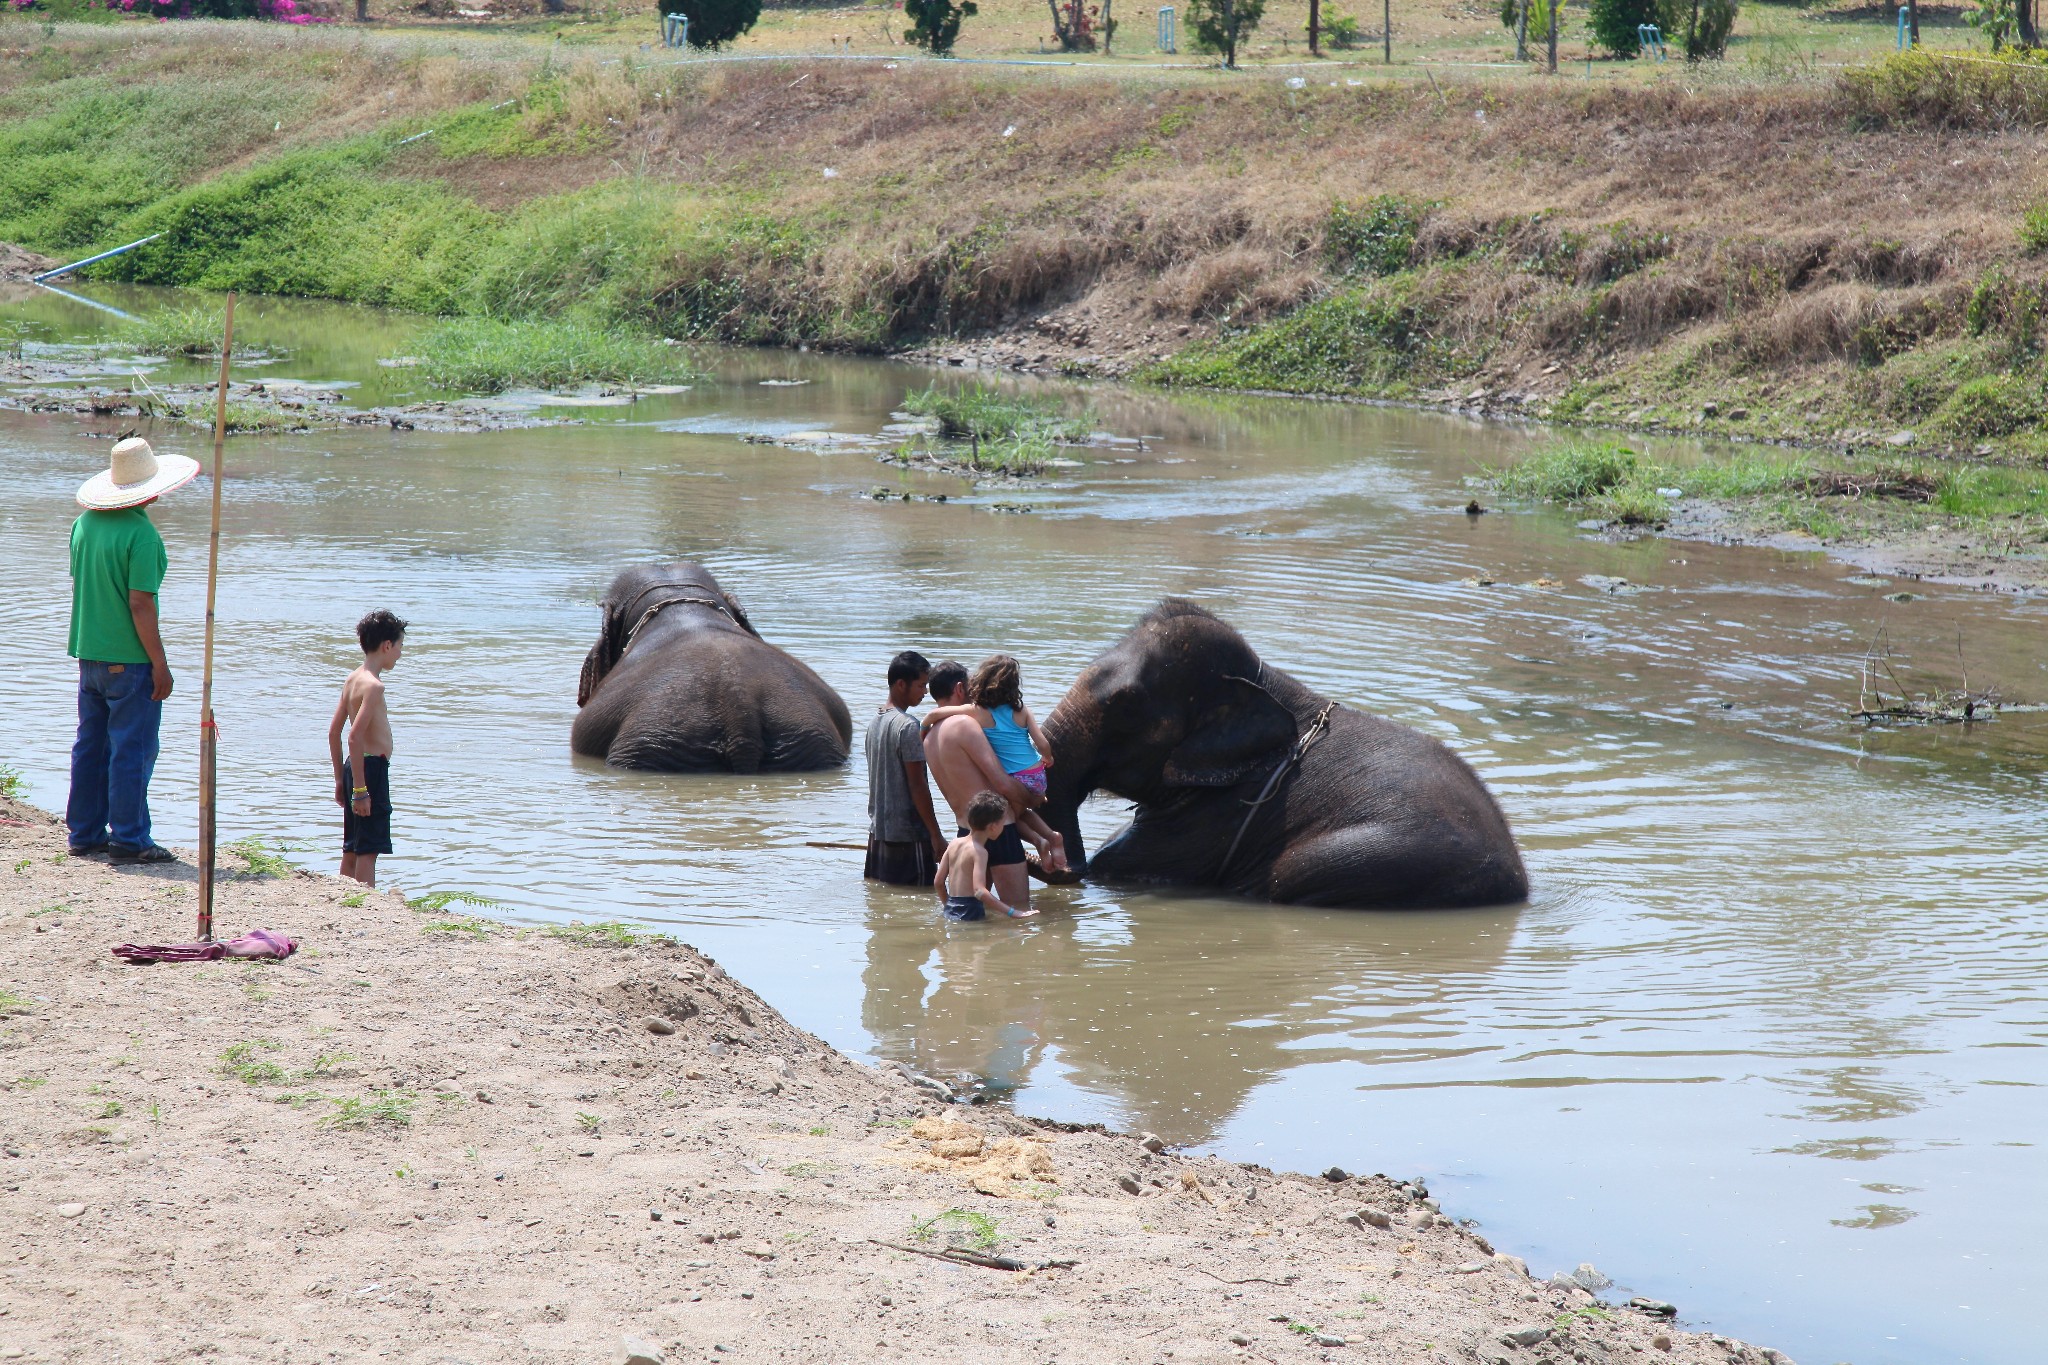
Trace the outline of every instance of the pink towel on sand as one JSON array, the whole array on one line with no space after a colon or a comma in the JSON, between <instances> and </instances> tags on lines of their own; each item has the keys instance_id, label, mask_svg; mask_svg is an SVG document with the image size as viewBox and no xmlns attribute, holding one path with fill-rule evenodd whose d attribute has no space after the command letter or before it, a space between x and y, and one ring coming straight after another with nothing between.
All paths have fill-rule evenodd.
<instances>
[{"instance_id":1,"label":"pink towel on sand","mask_svg":"<svg viewBox=\"0 0 2048 1365\"><path fill-rule=\"evenodd\" d=\"M265 929L256 929L230 940L202 943L155 945L125 943L112 948L113 954L132 964L146 965L158 962L184 962L217 960L223 958L254 958L283 959L293 954L298 946L295 940Z\"/></svg>"}]
</instances>

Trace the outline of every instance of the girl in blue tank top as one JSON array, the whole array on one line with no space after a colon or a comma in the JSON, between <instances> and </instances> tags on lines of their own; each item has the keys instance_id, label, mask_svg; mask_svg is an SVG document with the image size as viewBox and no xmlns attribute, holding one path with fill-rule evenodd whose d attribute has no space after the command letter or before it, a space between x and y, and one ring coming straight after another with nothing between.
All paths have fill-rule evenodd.
<instances>
[{"instance_id":1,"label":"girl in blue tank top","mask_svg":"<svg viewBox=\"0 0 2048 1365\"><path fill-rule=\"evenodd\" d=\"M1021 668L1015 657L998 653L983 661L965 686L970 704L935 707L923 720L924 730L955 715L973 715L981 726L1000 765L1028 789L1041 796L1046 792L1047 771L1053 760L1048 742L1021 696ZM1041 862L1048 871L1068 871L1063 838L1034 811L1023 811L1016 818L1018 829L1038 847Z\"/></svg>"}]
</instances>

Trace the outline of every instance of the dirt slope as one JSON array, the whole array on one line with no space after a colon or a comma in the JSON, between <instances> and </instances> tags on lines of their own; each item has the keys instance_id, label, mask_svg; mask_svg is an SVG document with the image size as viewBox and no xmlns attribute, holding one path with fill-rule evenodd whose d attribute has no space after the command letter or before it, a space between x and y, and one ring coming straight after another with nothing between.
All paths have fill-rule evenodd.
<instances>
[{"instance_id":1,"label":"dirt slope","mask_svg":"<svg viewBox=\"0 0 2048 1365\"><path fill-rule=\"evenodd\" d=\"M712 962L679 943L579 941L429 914L323 876L233 877L222 886L223 929L263 925L302 939L289 962L122 967L106 950L120 939L184 936L191 923L192 869L125 870L64 857L61 828L34 808L0 801L0 1015L0 1357L33 1361L626 1361L632 1343L669 1360L1233 1361L1776 1362L1775 1353L1672 1330L1638 1310L1594 1314L1586 1291L1530 1282L1515 1262L1378 1177L1331 1181L1149 1151L1131 1136L1029 1123L998 1109L945 1104L907 1077L858 1064L796 1029ZM950 1241L1041 1268L1018 1272L941 1260Z\"/></svg>"}]
</instances>

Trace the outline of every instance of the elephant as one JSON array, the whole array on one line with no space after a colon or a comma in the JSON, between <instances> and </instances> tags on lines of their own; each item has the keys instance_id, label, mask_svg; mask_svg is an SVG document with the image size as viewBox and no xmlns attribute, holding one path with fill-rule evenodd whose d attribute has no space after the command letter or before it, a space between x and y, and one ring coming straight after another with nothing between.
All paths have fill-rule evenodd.
<instances>
[{"instance_id":1,"label":"elephant","mask_svg":"<svg viewBox=\"0 0 2048 1365\"><path fill-rule=\"evenodd\" d=\"M811 771L842 765L849 755L852 722L845 701L809 667L761 638L739 603L700 563L678 562L629 568L618 575L602 600L602 632L583 663L571 739L572 750L624 768L679 772Z\"/></svg>"},{"instance_id":2,"label":"elephant","mask_svg":"<svg viewBox=\"0 0 2048 1365\"><path fill-rule=\"evenodd\" d=\"M1332 702L1262 660L1236 629L1192 601L1168 597L1087 668L1042 725L1053 752L1042 816L1064 835L1070 866L1096 880L1211 888L1274 902L1345 908L1454 908L1525 901L1528 878L1505 816L1477 775L1442 743L1411 729ZM1078 806L1099 789L1136 803L1129 824L1089 858L1078 827Z\"/></svg>"}]
</instances>

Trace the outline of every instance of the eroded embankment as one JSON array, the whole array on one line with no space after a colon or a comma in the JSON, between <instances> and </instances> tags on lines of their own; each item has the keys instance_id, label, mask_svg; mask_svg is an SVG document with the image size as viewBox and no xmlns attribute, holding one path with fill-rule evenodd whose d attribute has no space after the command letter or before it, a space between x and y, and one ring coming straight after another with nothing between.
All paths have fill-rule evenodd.
<instances>
[{"instance_id":1,"label":"eroded embankment","mask_svg":"<svg viewBox=\"0 0 2048 1365\"><path fill-rule=\"evenodd\" d=\"M346 298L418 309L542 316L576 309L681 335L878 349L927 347L1004 364L1152 375L1173 382L1464 403L1498 410L1799 440L1872 439L1908 428L1917 446L2030 452L2043 407L2035 334L2046 274L2028 253L2044 97L1927 57L1817 85L1699 85L1685 75L1626 89L1528 80L1440 87L1171 73L1130 80L858 63L692 67L549 63L517 40L365 39L196 26L169 35L58 30L0 61L0 239L59 254L163 230L163 241L98 268L110 278Z\"/></svg>"},{"instance_id":2,"label":"eroded embankment","mask_svg":"<svg viewBox=\"0 0 2048 1365\"><path fill-rule=\"evenodd\" d=\"M659 66L630 51L560 63L517 39L283 33L251 26L193 25L149 31L30 30L0 63L0 237L60 256L161 230L162 240L96 269L113 279L332 297L433 312L583 319L682 337L894 351L956 363L1149 378L1163 383L1385 399L1563 421L1830 447L1849 462L1933 458L1997 462L2027 474L1956 525L1990 522L2024 552L2048 535L2048 483L2031 473L2047 455L2048 383L2037 332L2048 289L2048 211L2035 207L2048 82L2030 68L1911 55L1820 83L1746 84L1680 71L1624 88L1525 79L1440 86L1164 71L1131 78L858 62ZM1845 526L1843 518L1769 517L1755 534Z\"/></svg>"},{"instance_id":3,"label":"eroded embankment","mask_svg":"<svg viewBox=\"0 0 2048 1365\"><path fill-rule=\"evenodd\" d=\"M113 942L185 938L195 895L191 868L123 869L65 856L61 826L41 811L0 798L0 851L9 885L0 914L0 1240L12 1267L0 1284L0 1348L25 1360L363 1358L616 1362L629 1335L678 1359L985 1359L999 1361L1453 1360L1557 1365L1645 1359L1766 1365L1777 1353L1671 1329L1656 1312L1598 1306L1584 1288L1530 1280L1517 1261L1378 1176L1333 1180L1273 1173L936 1099L907 1076L858 1064L800 1030L691 948L615 926L524 932L310 874L228 876L220 895L223 928L272 927L302 941L289 961L124 967L107 953ZM949 1245L1024 1268L947 1262Z\"/></svg>"}]
</instances>

